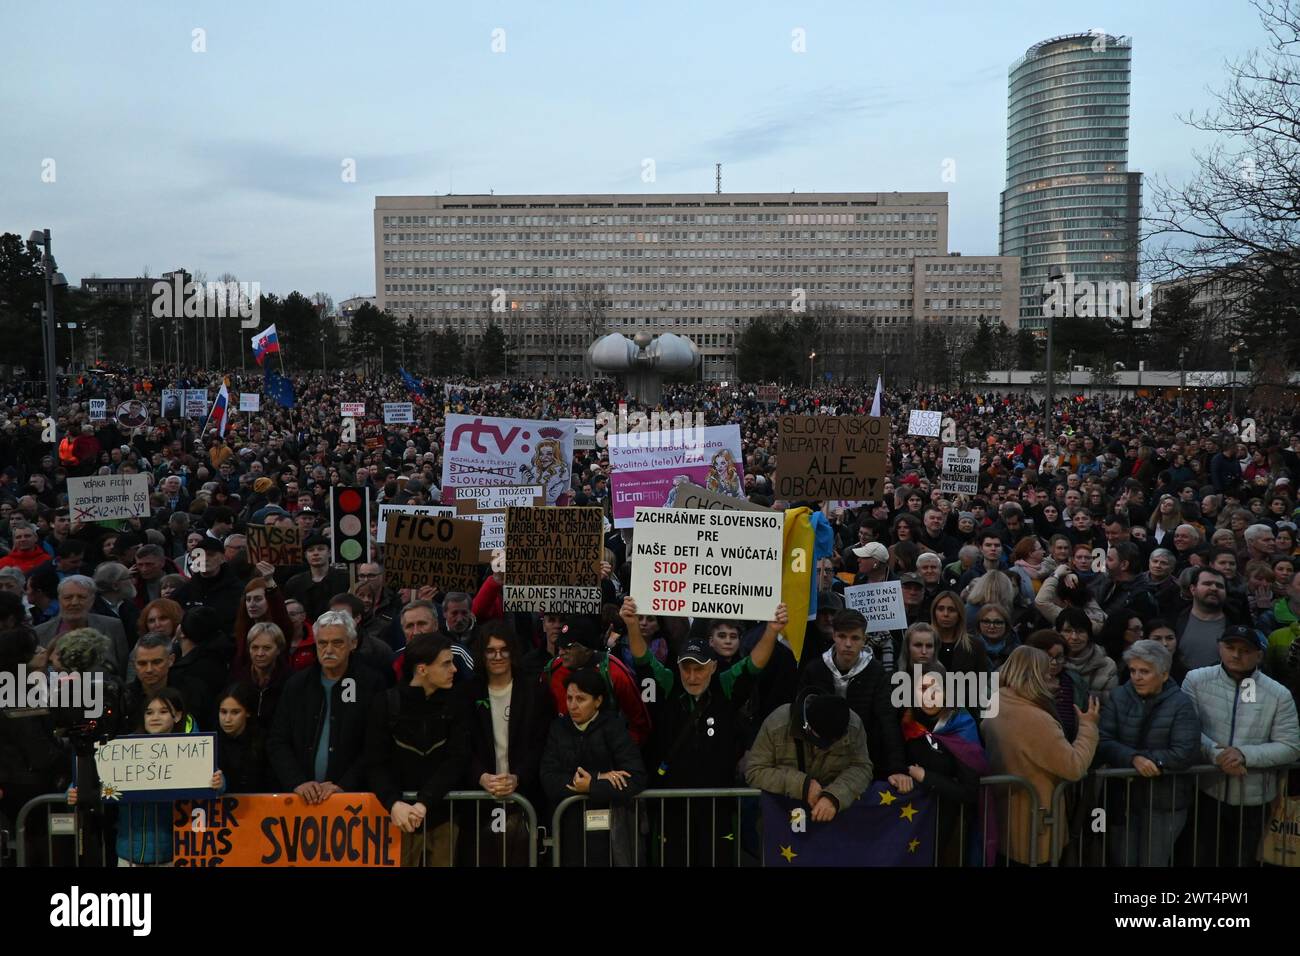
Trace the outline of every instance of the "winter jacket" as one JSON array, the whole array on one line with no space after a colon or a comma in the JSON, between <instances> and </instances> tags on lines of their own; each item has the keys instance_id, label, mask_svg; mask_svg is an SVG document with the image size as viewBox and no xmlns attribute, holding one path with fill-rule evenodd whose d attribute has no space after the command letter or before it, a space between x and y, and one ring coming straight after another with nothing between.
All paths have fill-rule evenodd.
<instances>
[{"instance_id":1,"label":"winter jacket","mask_svg":"<svg viewBox=\"0 0 1300 956\"><path fill-rule=\"evenodd\" d=\"M1193 702L1201 723L1201 753L1206 763L1213 763L1223 749L1230 746L1240 750L1250 771L1260 771L1300 760L1300 733L1295 702L1286 687L1257 670L1252 676L1254 684L1248 687L1237 683L1220 664L1191 670L1184 679L1182 689ZM1251 772L1242 777L1200 776L1199 783L1201 790L1218 800L1236 806L1259 806L1273 800L1277 791L1277 775L1273 773Z\"/></svg>"},{"instance_id":2,"label":"winter jacket","mask_svg":"<svg viewBox=\"0 0 1300 956\"><path fill-rule=\"evenodd\" d=\"M228 641L216 639L208 643L194 646L189 653L178 656L169 673L169 685L173 674L178 683L185 683L202 694L201 700L194 703L194 714L202 726L207 728L216 727L216 713L219 702L218 697L230 681L229 659L234 649Z\"/></svg>"},{"instance_id":3,"label":"winter jacket","mask_svg":"<svg viewBox=\"0 0 1300 956\"><path fill-rule=\"evenodd\" d=\"M962 849L959 833L964 819L967 833L979 827L977 813L980 797L979 777L987 773L988 765L973 717L965 710L956 710L941 725L923 714L917 722L910 710L903 720L903 733L908 764L923 767L924 779L916 784L917 789L937 797L939 801L935 822L936 863L942 866L961 865ZM984 821L992 817L991 808Z\"/></svg>"},{"instance_id":4,"label":"winter jacket","mask_svg":"<svg viewBox=\"0 0 1300 956\"><path fill-rule=\"evenodd\" d=\"M990 671L988 656L983 643L979 636L969 636L965 637L970 649L965 649L961 639L950 644L940 640L936 649L936 658L949 672L962 673L986 673Z\"/></svg>"},{"instance_id":5,"label":"winter jacket","mask_svg":"<svg viewBox=\"0 0 1300 956\"><path fill-rule=\"evenodd\" d=\"M907 774L907 766L900 725L901 713L891 705L891 678L868 649L864 649L859 659L847 674L841 674L834 662L834 648L830 648L819 658L811 662L804 671L796 698L810 690L825 693L833 692L847 700L852 711L858 716L865 731L875 779L884 779L893 774Z\"/></svg>"},{"instance_id":6,"label":"winter jacket","mask_svg":"<svg viewBox=\"0 0 1300 956\"><path fill-rule=\"evenodd\" d=\"M198 604L214 608L218 613L223 629L233 630L239 606L243 599L245 582L239 578L231 565L223 565L215 576L209 578L197 573L172 596L183 608Z\"/></svg>"},{"instance_id":7,"label":"winter jacket","mask_svg":"<svg viewBox=\"0 0 1300 956\"><path fill-rule=\"evenodd\" d=\"M273 775L282 789L291 790L306 782L315 780L315 757L326 709L321 666L314 664L292 676L286 684L277 708L268 748ZM370 709L374 697L382 695L383 688L379 677L359 661L349 660L348 671L331 689L329 756L324 782L333 782L345 791L363 790L366 773L364 750ZM350 678L350 698L346 703L343 699L344 684Z\"/></svg>"},{"instance_id":8,"label":"winter jacket","mask_svg":"<svg viewBox=\"0 0 1300 956\"><path fill-rule=\"evenodd\" d=\"M134 678L134 667L129 662L129 650L121 621L115 617L90 613L87 617L87 626L102 633L109 639L107 660L108 666L115 675L129 679ZM39 647L48 648L55 644L59 636L58 632L62 620L60 615L34 628Z\"/></svg>"},{"instance_id":9,"label":"winter jacket","mask_svg":"<svg viewBox=\"0 0 1300 956\"><path fill-rule=\"evenodd\" d=\"M542 807L540 775L541 757L553 718L552 704L548 690L534 679L529 679L521 674L513 679L510 696L507 735L508 772L518 777L517 791L537 807ZM491 700L485 678L475 686L472 696L471 735L468 782L471 787L477 787L481 775L497 773L495 741L492 720Z\"/></svg>"},{"instance_id":10,"label":"winter jacket","mask_svg":"<svg viewBox=\"0 0 1300 956\"><path fill-rule=\"evenodd\" d=\"M1127 610L1136 615L1145 622L1155 617L1160 613L1160 609L1154 597L1146 587L1142 585L1136 577L1129 581L1119 582L1112 579L1109 574L1099 574L1090 584L1089 589L1107 618Z\"/></svg>"},{"instance_id":11,"label":"winter jacket","mask_svg":"<svg viewBox=\"0 0 1300 956\"><path fill-rule=\"evenodd\" d=\"M612 711L600 711L582 731L568 715L552 720L540 767L542 786L552 807L576 793L568 788L578 767L585 769L591 776L587 805L594 807L606 807L615 803L624 803L645 789L647 779L644 764L622 716ZM625 789L617 790L609 780L597 779L598 775L612 770L625 770L631 774Z\"/></svg>"},{"instance_id":12,"label":"winter jacket","mask_svg":"<svg viewBox=\"0 0 1300 956\"><path fill-rule=\"evenodd\" d=\"M1023 778L1035 791L1032 799L1021 786L999 786L994 789L999 823L1010 824L1002 836L1004 853L1010 860L1024 864L1042 864L1051 861L1051 835L1037 809L1050 810L1054 788L1062 781L1077 781L1084 777L1093 758L1098 740L1097 724L1081 720L1074 744L1068 743L1059 723L1053 714L1002 685L999 689L998 713L984 719L981 725L992 774L1008 774ZM1037 823L1036 851L1031 861L1029 843L1035 819Z\"/></svg>"},{"instance_id":13,"label":"winter jacket","mask_svg":"<svg viewBox=\"0 0 1300 956\"><path fill-rule=\"evenodd\" d=\"M1067 605L1058 595L1059 578L1054 574L1044 579L1033 604L1049 625L1053 625L1060 612ZM1091 622L1094 635L1099 635L1105 621L1105 615L1095 599L1091 595L1083 609Z\"/></svg>"},{"instance_id":14,"label":"winter jacket","mask_svg":"<svg viewBox=\"0 0 1300 956\"><path fill-rule=\"evenodd\" d=\"M626 721L633 739L638 747L643 747L649 740L652 728L649 713L641 696L640 690L630 670L618 659L607 654L598 654L587 666L596 668L603 678L610 693L606 700L606 706L616 705ZM571 672L561 657L557 657L544 669L542 678L549 686L557 715L567 715L567 706L565 681Z\"/></svg>"},{"instance_id":15,"label":"winter jacket","mask_svg":"<svg viewBox=\"0 0 1300 956\"><path fill-rule=\"evenodd\" d=\"M1067 655L1065 662L1066 669L1075 675L1077 680L1085 686L1090 693L1097 694L1104 703L1110 691L1118 685L1118 673L1116 664L1097 643L1090 643L1084 654L1079 659Z\"/></svg>"},{"instance_id":16,"label":"winter jacket","mask_svg":"<svg viewBox=\"0 0 1300 956\"><path fill-rule=\"evenodd\" d=\"M859 716L850 710L848 731L828 749L817 748L805 735L802 727L801 696L794 703L778 707L762 724L749 755L745 777L749 786L806 802L811 781L815 779L822 785L823 794L831 798L840 810L846 809L866 791L872 780L872 762L868 752L867 736Z\"/></svg>"},{"instance_id":17,"label":"winter jacket","mask_svg":"<svg viewBox=\"0 0 1300 956\"><path fill-rule=\"evenodd\" d=\"M1103 705L1099 725L1098 760L1113 768L1132 768L1134 756L1142 756L1154 762L1163 772L1160 778L1111 781L1111 806L1123 808L1125 803L1137 813L1145 809L1174 810L1187 808L1194 784L1189 776L1162 776L1171 772L1184 770L1196 764L1200 755L1200 723L1193 702L1170 678L1154 697L1142 698L1129 682L1115 689Z\"/></svg>"},{"instance_id":18,"label":"winter jacket","mask_svg":"<svg viewBox=\"0 0 1300 956\"><path fill-rule=\"evenodd\" d=\"M1274 630L1268 634L1268 645L1263 664L1265 672L1275 679L1284 681L1288 679L1286 662L1291 646L1300 635L1300 621L1293 621Z\"/></svg>"},{"instance_id":19,"label":"winter jacket","mask_svg":"<svg viewBox=\"0 0 1300 956\"><path fill-rule=\"evenodd\" d=\"M232 737L219 729L217 737L217 751L218 765L224 776L227 792L243 794L260 793L272 789L265 734L259 729L250 726L238 737Z\"/></svg>"},{"instance_id":20,"label":"winter jacket","mask_svg":"<svg viewBox=\"0 0 1300 956\"><path fill-rule=\"evenodd\" d=\"M411 802L422 803L429 811L452 790L462 785L469 764L470 752L467 696L459 689L438 690L428 695L423 688L405 684L375 695L370 704L369 722L366 733L367 782L387 811L410 790L418 794Z\"/></svg>"}]
</instances>

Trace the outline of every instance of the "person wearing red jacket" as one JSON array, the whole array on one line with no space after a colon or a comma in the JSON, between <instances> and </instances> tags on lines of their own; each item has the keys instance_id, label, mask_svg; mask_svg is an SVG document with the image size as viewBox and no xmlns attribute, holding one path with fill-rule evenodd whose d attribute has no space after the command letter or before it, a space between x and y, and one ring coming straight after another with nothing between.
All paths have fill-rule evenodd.
<instances>
[{"instance_id":1,"label":"person wearing red jacket","mask_svg":"<svg viewBox=\"0 0 1300 956\"><path fill-rule=\"evenodd\" d=\"M639 687L630 669L622 661L608 653L604 632L597 617L587 615L571 615L568 624L557 640L558 656L548 664L542 675L543 682L549 687L557 715L567 716L566 681L571 673L586 668L593 668L599 673L628 726L630 735L638 747L644 747L650 738L652 728L649 713L641 696Z\"/></svg>"},{"instance_id":2,"label":"person wearing red jacket","mask_svg":"<svg viewBox=\"0 0 1300 956\"><path fill-rule=\"evenodd\" d=\"M50 554L40 546L37 531L33 526L25 522L13 521L10 528L14 548L6 555L0 558L0 568L16 567L28 577L36 568L50 559Z\"/></svg>"}]
</instances>

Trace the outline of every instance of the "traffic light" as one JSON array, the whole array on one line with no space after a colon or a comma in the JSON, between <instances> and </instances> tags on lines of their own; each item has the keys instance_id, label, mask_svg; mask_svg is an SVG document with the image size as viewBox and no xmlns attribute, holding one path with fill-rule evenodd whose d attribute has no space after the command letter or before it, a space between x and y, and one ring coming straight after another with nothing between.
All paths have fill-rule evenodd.
<instances>
[{"instance_id":1,"label":"traffic light","mask_svg":"<svg viewBox=\"0 0 1300 956\"><path fill-rule=\"evenodd\" d=\"M331 489L330 515L331 521L332 559L334 563L356 564L370 561L369 502L369 488L337 488Z\"/></svg>"}]
</instances>

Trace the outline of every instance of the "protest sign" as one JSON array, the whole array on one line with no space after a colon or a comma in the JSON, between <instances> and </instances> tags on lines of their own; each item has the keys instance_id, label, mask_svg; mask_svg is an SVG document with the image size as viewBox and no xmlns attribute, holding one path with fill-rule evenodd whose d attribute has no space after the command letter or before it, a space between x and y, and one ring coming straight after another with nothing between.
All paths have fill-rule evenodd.
<instances>
[{"instance_id":1,"label":"protest sign","mask_svg":"<svg viewBox=\"0 0 1300 956\"><path fill-rule=\"evenodd\" d=\"M342 402L340 405L340 416L344 418L364 418L365 414L365 402Z\"/></svg>"},{"instance_id":2,"label":"protest sign","mask_svg":"<svg viewBox=\"0 0 1300 956\"><path fill-rule=\"evenodd\" d=\"M260 411L260 394L256 393L239 393L239 411L256 413Z\"/></svg>"},{"instance_id":3,"label":"protest sign","mask_svg":"<svg viewBox=\"0 0 1300 956\"><path fill-rule=\"evenodd\" d=\"M95 761L103 800L129 802L211 795L211 779L216 769L215 734L161 734L118 737L96 745Z\"/></svg>"},{"instance_id":4,"label":"protest sign","mask_svg":"<svg viewBox=\"0 0 1300 956\"><path fill-rule=\"evenodd\" d=\"M430 515L398 514L388 516L385 542L383 546L385 578L391 587L417 589L435 583L443 592L456 591L476 592L479 582L478 567L480 530L478 523Z\"/></svg>"},{"instance_id":5,"label":"protest sign","mask_svg":"<svg viewBox=\"0 0 1300 956\"><path fill-rule=\"evenodd\" d=\"M907 435L925 437L939 437L942 421L943 413L939 411L917 410L910 410L908 429Z\"/></svg>"},{"instance_id":6,"label":"protest sign","mask_svg":"<svg viewBox=\"0 0 1300 956\"><path fill-rule=\"evenodd\" d=\"M162 393L161 415L165 418L170 419L183 417L185 390L173 388L163 388Z\"/></svg>"},{"instance_id":7,"label":"protest sign","mask_svg":"<svg viewBox=\"0 0 1300 956\"><path fill-rule=\"evenodd\" d=\"M206 389L189 389L184 392L185 399L184 404L186 418L204 419L208 412L208 394Z\"/></svg>"},{"instance_id":8,"label":"protest sign","mask_svg":"<svg viewBox=\"0 0 1300 956\"><path fill-rule=\"evenodd\" d=\"M940 476L940 491L946 493L975 495L978 491L978 479L980 463L980 452L978 448L969 449L964 447L959 448L955 447L945 447L943 451L942 470Z\"/></svg>"},{"instance_id":9,"label":"protest sign","mask_svg":"<svg viewBox=\"0 0 1300 956\"><path fill-rule=\"evenodd\" d=\"M264 561L279 567L297 566L304 562L301 545L302 537L300 529L296 526L285 527L248 524L246 532L249 564L254 565Z\"/></svg>"},{"instance_id":10,"label":"protest sign","mask_svg":"<svg viewBox=\"0 0 1300 956\"><path fill-rule=\"evenodd\" d=\"M868 630L873 632L908 628L900 583L896 580L848 586L844 589L845 608L860 611L868 620Z\"/></svg>"},{"instance_id":11,"label":"protest sign","mask_svg":"<svg viewBox=\"0 0 1300 956\"><path fill-rule=\"evenodd\" d=\"M600 571L604 547L604 536L601 509L593 507L510 507L506 514L506 546L507 562L504 583L504 612L527 611L592 614L599 613L601 604Z\"/></svg>"},{"instance_id":12,"label":"protest sign","mask_svg":"<svg viewBox=\"0 0 1300 956\"><path fill-rule=\"evenodd\" d=\"M122 474L79 478L71 477L67 479L69 499L69 515L73 521L89 522L136 517L146 517L150 515L148 476L143 474Z\"/></svg>"},{"instance_id":13,"label":"protest sign","mask_svg":"<svg viewBox=\"0 0 1300 956\"><path fill-rule=\"evenodd\" d=\"M638 507L635 511L632 563L632 594L642 614L757 620L771 620L781 599L784 514L667 509Z\"/></svg>"},{"instance_id":14,"label":"protest sign","mask_svg":"<svg viewBox=\"0 0 1300 956\"><path fill-rule=\"evenodd\" d=\"M446 416L442 474L442 502L449 505L455 502L454 488L468 486L542 485L547 505L566 504L571 496L571 464L573 456L574 426L557 422L451 414Z\"/></svg>"},{"instance_id":15,"label":"protest sign","mask_svg":"<svg viewBox=\"0 0 1300 956\"><path fill-rule=\"evenodd\" d=\"M541 486L534 485L521 487L476 487L461 487L456 489L455 511L459 517L478 521L483 526L480 541L480 561L489 562L493 550L505 548L505 515L508 507L530 507L541 506L544 502Z\"/></svg>"},{"instance_id":16,"label":"protest sign","mask_svg":"<svg viewBox=\"0 0 1300 956\"><path fill-rule=\"evenodd\" d=\"M180 867L214 866L235 867L394 867L400 866L400 831L374 793L337 793L312 806L293 793L226 796L177 801L172 810L174 865Z\"/></svg>"},{"instance_id":17,"label":"protest sign","mask_svg":"<svg viewBox=\"0 0 1300 956\"><path fill-rule=\"evenodd\" d=\"M575 430L573 446L575 450L593 450L597 447L596 442L596 424L595 419L574 419L567 418L559 420L563 424L572 424Z\"/></svg>"},{"instance_id":18,"label":"protest sign","mask_svg":"<svg viewBox=\"0 0 1300 956\"><path fill-rule=\"evenodd\" d=\"M415 515L430 515L442 517L456 517L456 509L448 506L434 505L402 505L380 504L377 525L376 542L383 545L386 540L385 528L390 515L402 514Z\"/></svg>"},{"instance_id":19,"label":"protest sign","mask_svg":"<svg viewBox=\"0 0 1300 956\"><path fill-rule=\"evenodd\" d=\"M107 400L103 399L89 399L89 417L91 421L103 421L107 419Z\"/></svg>"},{"instance_id":20,"label":"protest sign","mask_svg":"<svg viewBox=\"0 0 1300 956\"><path fill-rule=\"evenodd\" d=\"M710 510L764 512L771 512L771 509L753 503L746 499L718 493L688 482L675 483L665 507Z\"/></svg>"},{"instance_id":21,"label":"protest sign","mask_svg":"<svg viewBox=\"0 0 1300 956\"><path fill-rule=\"evenodd\" d=\"M779 399L779 387L775 385L761 385L756 388L756 398L758 401L770 404L775 404Z\"/></svg>"},{"instance_id":22,"label":"protest sign","mask_svg":"<svg viewBox=\"0 0 1300 956\"><path fill-rule=\"evenodd\" d=\"M408 402L399 402L397 403L383 403L383 416L385 424L410 424L414 422L413 409L413 404Z\"/></svg>"},{"instance_id":23,"label":"protest sign","mask_svg":"<svg viewBox=\"0 0 1300 956\"><path fill-rule=\"evenodd\" d=\"M148 420L148 409L145 403L139 400L131 400L118 405L115 412L115 418L121 427L129 429L140 427L146 424Z\"/></svg>"},{"instance_id":24,"label":"protest sign","mask_svg":"<svg viewBox=\"0 0 1300 956\"><path fill-rule=\"evenodd\" d=\"M614 525L618 528L632 527L636 507L671 507L673 487L689 482L715 492L743 500L743 458L739 425L726 425L629 434L611 433L609 439Z\"/></svg>"},{"instance_id":25,"label":"protest sign","mask_svg":"<svg viewBox=\"0 0 1300 956\"><path fill-rule=\"evenodd\" d=\"M885 417L849 416L784 415L779 417L776 480L776 498L787 501L842 499L855 501L878 499L889 467L888 456L889 419Z\"/></svg>"}]
</instances>

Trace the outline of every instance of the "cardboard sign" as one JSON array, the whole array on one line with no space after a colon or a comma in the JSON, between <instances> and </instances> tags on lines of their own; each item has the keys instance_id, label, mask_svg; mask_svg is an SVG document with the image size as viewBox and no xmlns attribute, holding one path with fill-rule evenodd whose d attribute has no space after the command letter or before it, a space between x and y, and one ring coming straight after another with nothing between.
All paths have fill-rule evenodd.
<instances>
[{"instance_id":1,"label":"cardboard sign","mask_svg":"<svg viewBox=\"0 0 1300 956\"><path fill-rule=\"evenodd\" d=\"M365 414L365 402L342 402L340 405L340 416L344 418L364 418Z\"/></svg>"},{"instance_id":2,"label":"cardboard sign","mask_svg":"<svg viewBox=\"0 0 1300 956\"><path fill-rule=\"evenodd\" d=\"M674 486L688 482L718 493L744 500L743 479L743 458L739 425L724 425L662 432L611 434L609 438L614 525L618 528L632 527L636 507L668 507Z\"/></svg>"},{"instance_id":3,"label":"cardboard sign","mask_svg":"<svg viewBox=\"0 0 1300 956\"><path fill-rule=\"evenodd\" d=\"M869 631L873 632L908 628L901 589L901 584L898 580L849 586L843 590L846 608L859 611L867 618Z\"/></svg>"},{"instance_id":4,"label":"cardboard sign","mask_svg":"<svg viewBox=\"0 0 1300 956\"><path fill-rule=\"evenodd\" d=\"M174 866L275 867L396 867L400 865L400 832L374 793L336 793L317 805L307 805L300 796L291 794L229 795L207 799L177 801L172 810Z\"/></svg>"},{"instance_id":5,"label":"cardboard sign","mask_svg":"<svg viewBox=\"0 0 1300 956\"><path fill-rule=\"evenodd\" d=\"M301 544L302 536L298 526L285 527L248 524L246 531L246 538L250 566L265 561L279 567L297 566L304 563Z\"/></svg>"},{"instance_id":6,"label":"cardboard sign","mask_svg":"<svg viewBox=\"0 0 1300 956\"><path fill-rule=\"evenodd\" d=\"M597 447L596 438L596 423L594 419L566 419L560 419L561 423L573 425L575 430L573 447L575 451L593 450Z\"/></svg>"},{"instance_id":7,"label":"cardboard sign","mask_svg":"<svg viewBox=\"0 0 1300 956\"><path fill-rule=\"evenodd\" d=\"M759 512L772 512L772 509L752 503L746 499L718 493L688 482L675 483L665 506L672 508L686 508L700 510L713 510Z\"/></svg>"},{"instance_id":8,"label":"cardboard sign","mask_svg":"<svg viewBox=\"0 0 1300 956\"><path fill-rule=\"evenodd\" d=\"M456 517L456 508L438 505L402 505L380 504L376 532L376 543L383 545L386 540L385 530L387 521L390 516L398 514L419 515L429 515L441 517Z\"/></svg>"},{"instance_id":9,"label":"cardboard sign","mask_svg":"<svg viewBox=\"0 0 1300 956\"><path fill-rule=\"evenodd\" d=\"M163 388L162 393L161 415L165 418L169 419L182 418L184 413L185 390L172 388Z\"/></svg>"},{"instance_id":10,"label":"cardboard sign","mask_svg":"<svg viewBox=\"0 0 1300 956\"><path fill-rule=\"evenodd\" d=\"M642 614L770 621L781 599L784 514L773 511L766 514L680 509L636 508L632 560L632 596Z\"/></svg>"},{"instance_id":11,"label":"cardboard sign","mask_svg":"<svg viewBox=\"0 0 1300 956\"><path fill-rule=\"evenodd\" d=\"M410 424L414 423L413 403L404 402L400 403L383 403L383 415L385 424Z\"/></svg>"},{"instance_id":12,"label":"cardboard sign","mask_svg":"<svg viewBox=\"0 0 1300 956\"><path fill-rule=\"evenodd\" d=\"M544 504L541 486L503 487L457 487L455 510L459 517L478 521L483 526L480 541L480 561L490 562L493 550L505 549L505 518L508 507L535 507Z\"/></svg>"},{"instance_id":13,"label":"cardboard sign","mask_svg":"<svg viewBox=\"0 0 1300 956\"><path fill-rule=\"evenodd\" d=\"M542 485L547 505L567 503L571 495L571 469L575 428L572 424L545 421L452 414L446 416L442 477L442 503L454 504L454 488L463 486Z\"/></svg>"},{"instance_id":14,"label":"cardboard sign","mask_svg":"<svg viewBox=\"0 0 1300 956\"><path fill-rule=\"evenodd\" d=\"M190 389L184 391L184 401L185 417L199 419L205 418L208 412L208 394L206 389Z\"/></svg>"},{"instance_id":15,"label":"cardboard sign","mask_svg":"<svg viewBox=\"0 0 1300 956\"><path fill-rule=\"evenodd\" d=\"M779 418L775 497L784 501L831 500L874 500L879 498L889 468L888 451L890 421L887 417L856 416L784 415Z\"/></svg>"},{"instance_id":16,"label":"cardboard sign","mask_svg":"<svg viewBox=\"0 0 1300 956\"><path fill-rule=\"evenodd\" d=\"M136 517L146 517L150 515L148 476L143 474L128 475L111 475L79 478L71 477L67 479L69 499L69 515L74 522L89 522Z\"/></svg>"},{"instance_id":17,"label":"cardboard sign","mask_svg":"<svg viewBox=\"0 0 1300 956\"><path fill-rule=\"evenodd\" d=\"M603 559L604 537L601 508L592 507L511 507L506 513L506 544L507 564L504 582L504 612L526 611L591 614L599 613L601 604L600 567Z\"/></svg>"},{"instance_id":18,"label":"cardboard sign","mask_svg":"<svg viewBox=\"0 0 1300 956\"><path fill-rule=\"evenodd\" d=\"M478 566L480 529L478 523L437 516L397 514L387 517L386 539L383 548L385 577L391 587L417 589L434 583L443 591L462 591L474 594L479 586Z\"/></svg>"},{"instance_id":19,"label":"cardboard sign","mask_svg":"<svg viewBox=\"0 0 1300 956\"><path fill-rule=\"evenodd\" d=\"M942 424L943 411L911 410L909 415L908 436L939 437Z\"/></svg>"},{"instance_id":20,"label":"cardboard sign","mask_svg":"<svg viewBox=\"0 0 1300 956\"><path fill-rule=\"evenodd\" d=\"M942 470L940 476L940 492L973 495L978 493L978 480L980 464L980 452L978 448L969 449L964 447L945 447L943 451Z\"/></svg>"},{"instance_id":21,"label":"cardboard sign","mask_svg":"<svg viewBox=\"0 0 1300 956\"><path fill-rule=\"evenodd\" d=\"M89 419L92 421L103 421L107 419L107 400L103 399L90 399L88 404L89 406Z\"/></svg>"},{"instance_id":22,"label":"cardboard sign","mask_svg":"<svg viewBox=\"0 0 1300 956\"><path fill-rule=\"evenodd\" d=\"M260 411L260 395L257 393L239 393L239 412L251 412L255 413Z\"/></svg>"},{"instance_id":23,"label":"cardboard sign","mask_svg":"<svg viewBox=\"0 0 1300 956\"><path fill-rule=\"evenodd\" d=\"M756 398L758 401L770 404L774 404L779 401L779 387L775 385L761 385L756 388Z\"/></svg>"},{"instance_id":24,"label":"cardboard sign","mask_svg":"<svg viewBox=\"0 0 1300 956\"><path fill-rule=\"evenodd\" d=\"M129 802L172 799L176 797L212 795L211 779L216 769L216 750L215 733L124 736L96 745L95 762L101 785L101 797L106 801Z\"/></svg>"},{"instance_id":25,"label":"cardboard sign","mask_svg":"<svg viewBox=\"0 0 1300 956\"><path fill-rule=\"evenodd\" d=\"M115 412L115 418L122 427L130 429L140 427L146 424L148 420L148 409L145 403L139 400L131 400L118 405Z\"/></svg>"}]
</instances>

